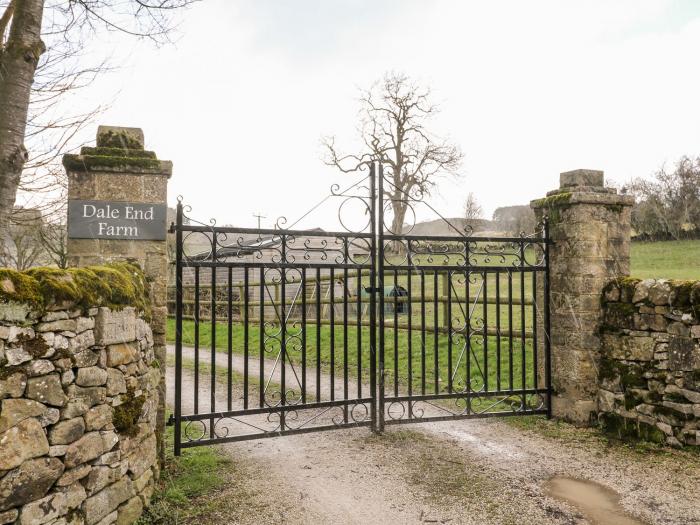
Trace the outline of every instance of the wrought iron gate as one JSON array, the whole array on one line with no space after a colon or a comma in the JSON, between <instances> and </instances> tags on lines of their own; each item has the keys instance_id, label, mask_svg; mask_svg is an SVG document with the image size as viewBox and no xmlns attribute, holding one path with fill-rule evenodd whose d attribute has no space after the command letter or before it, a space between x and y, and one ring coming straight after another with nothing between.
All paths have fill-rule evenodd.
<instances>
[{"instance_id":1,"label":"wrought iron gate","mask_svg":"<svg viewBox=\"0 0 700 525\"><path fill-rule=\"evenodd\" d=\"M170 227L176 238L175 336L175 453L191 446L357 426L383 431L385 424L433 420L548 413L550 405L548 238L546 221L534 234L515 237L481 237L472 235L469 224L454 224L438 215L444 235L422 235L404 222L404 214L415 218L415 207L425 204L419 195L404 194L384 175L382 165L372 163L368 175L345 190L333 185L329 198L337 198L341 231L283 229L284 217L271 229L221 227L199 223L185 216L189 208L178 202L176 223ZM349 226L346 211L363 222L357 227Z\"/></svg>"}]
</instances>

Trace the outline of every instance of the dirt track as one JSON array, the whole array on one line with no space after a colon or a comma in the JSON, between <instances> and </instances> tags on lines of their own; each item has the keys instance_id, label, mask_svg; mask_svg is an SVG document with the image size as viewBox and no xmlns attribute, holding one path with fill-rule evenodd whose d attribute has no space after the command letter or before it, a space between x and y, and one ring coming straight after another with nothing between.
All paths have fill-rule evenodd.
<instances>
[{"instance_id":1,"label":"dirt track","mask_svg":"<svg viewBox=\"0 0 700 525\"><path fill-rule=\"evenodd\" d=\"M246 474L239 480L246 498L230 502L231 508L217 523L357 523L566 524L589 523L577 509L546 496L542 483L555 475L564 475L595 481L620 493L622 507L642 521L655 524L700 524L697 490L700 483L700 455L678 452L642 452L619 445L610 445L595 432L538 420L531 431L496 420L473 420L453 422L424 423L391 428L382 436L373 436L365 427L228 444L221 446ZM184 393L193 391L191 373L183 370ZM200 383L200 397L210 399L206 385ZM192 399L184 394L183 407L191 410ZM168 385L173 385L173 370L168 368ZM172 404L172 389L168 393Z\"/></svg>"}]
</instances>

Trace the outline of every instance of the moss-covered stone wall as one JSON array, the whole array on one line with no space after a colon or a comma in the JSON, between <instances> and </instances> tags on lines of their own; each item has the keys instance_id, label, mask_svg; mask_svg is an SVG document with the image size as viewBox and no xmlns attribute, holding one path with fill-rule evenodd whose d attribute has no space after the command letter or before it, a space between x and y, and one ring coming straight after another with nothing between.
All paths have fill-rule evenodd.
<instances>
[{"instance_id":1,"label":"moss-covered stone wall","mask_svg":"<svg viewBox=\"0 0 700 525\"><path fill-rule=\"evenodd\" d=\"M156 423L159 402L160 366L154 354L154 337L150 326L144 274L137 266L125 262L108 265L64 270L38 268L23 273L0 269L0 523L89 525L94 524L133 523L148 503L158 474Z\"/></svg>"},{"instance_id":2,"label":"moss-covered stone wall","mask_svg":"<svg viewBox=\"0 0 700 525\"><path fill-rule=\"evenodd\" d=\"M646 280L627 278L610 282L604 289L602 300L604 314L601 329L602 347L599 371L598 418L604 430L622 438L648 440L675 446L700 446L700 281Z\"/></svg>"}]
</instances>

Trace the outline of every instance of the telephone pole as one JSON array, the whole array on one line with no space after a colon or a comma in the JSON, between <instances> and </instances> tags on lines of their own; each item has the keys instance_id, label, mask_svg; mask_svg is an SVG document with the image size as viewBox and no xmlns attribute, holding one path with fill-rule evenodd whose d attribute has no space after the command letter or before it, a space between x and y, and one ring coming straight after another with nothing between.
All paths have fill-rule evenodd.
<instances>
[{"instance_id":1,"label":"telephone pole","mask_svg":"<svg viewBox=\"0 0 700 525\"><path fill-rule=\"evenodd\" d=\"M257 218L258 224L257 228L258 230L261 229L261 219L268 218L265 216L263 216L259 213L254 213L253 216Z\"/></svg>"}]
</instances>

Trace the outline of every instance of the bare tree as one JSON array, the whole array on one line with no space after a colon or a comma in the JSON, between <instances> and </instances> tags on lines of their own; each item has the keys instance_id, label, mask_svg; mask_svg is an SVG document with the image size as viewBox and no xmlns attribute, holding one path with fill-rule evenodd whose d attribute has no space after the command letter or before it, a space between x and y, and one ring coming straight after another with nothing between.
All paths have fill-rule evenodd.
<instances>
[{"instance_id":1,"label":"bare tree","mask_svg":"<svg viewBox=\"0 0 700 525\"><path fill-rule=\"evenodd\" d=\"M45 252L41 242L40 233L43 226L40 211L32 209L16 208L12 211L11 222L5 242L0 245L0 265L13 268L21 271L40 264L44 261Z\"/></svg>"},{"instance_id":2,"label":"bare tree","mask_svg":"<svg viewBox=\"0 0 700 525\"><path fill-rule=\"evenodd\" d=\"M638 178L624 186L622 191L634 195L636 199L632 212L632 226L638 236L654 239L675 239L700 236L700 157L694 159L684 156L676 164L674 169L670 171L663 167L656 172L653 180Z\"/></svg>"},{"instance_id":3,"label":"bare tree","mask_svg":"<svg viewBox=\"0 0 700 525\"><path fill-rule=\"evenodd\" d=\"M59 222L53 222L45 223L39 232L39 239L47 257L58 267L63 269L67 268L68 253L67 248L67 226L64 220Z\"/></svg>"},{"instance_id":4,"label":"bare tree","mask_svg":"<svg viewBox=\"0 0 700 525\"><path fill-rule=\"evenodd\" d=\"M373 161L380 161L388 168L386 192L390 197L392 215L390 231L401 234L410 198L429 194L435 185L437 177L443 174L456 174L462 159L462 153L457 146L432 134L427 127L428 122L438 111L438 107L430 101L430 90L419 86L405 74L389 73L368 90L362 91L359 99L361 108L359 130L364 146L363 150L352 154L341 154L336 146L334 137L323 138L325 154L324 163L336 167L345 173L353 172Z\"/></svg>"},{"instance_id":5,"label":"bare tree","mask_svg":"<svg viewBox=\"0 0 700 525\"><path fill-rule=\"evenodd\" d=\"M474 221L482 218L483 214L483 210L481 206L478 202L474 194L470 192L467 197L465 201L464 208L464 216L468 223L470 223Z\"/></svg>"},{"instance_id":6,"label":"bare tree","mask_svg":"<svg viewBox=\"0 0 700 525\"><path fill-rule=\"evenodd\" d=\"M174 10L185 6L196 0L70 0L6 0L0 4L0 42L0 240L7 229L9 216L14 204L24 168L30 156L25 145L30 118L29 107L38 67L47 47L45 41L56 49L60 49L60 43L82 43L98 30L118 31L140 38L147 38L159 43L168 40ZM61 86L49 83L43 86L45 93L61 93ZM61 124L56 122L52 129L61 129ZM51 64L51 57L43 64Z\"/></svg>"}]
</instances>

